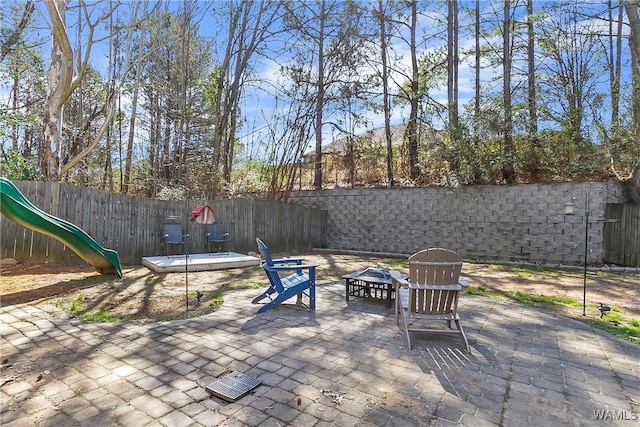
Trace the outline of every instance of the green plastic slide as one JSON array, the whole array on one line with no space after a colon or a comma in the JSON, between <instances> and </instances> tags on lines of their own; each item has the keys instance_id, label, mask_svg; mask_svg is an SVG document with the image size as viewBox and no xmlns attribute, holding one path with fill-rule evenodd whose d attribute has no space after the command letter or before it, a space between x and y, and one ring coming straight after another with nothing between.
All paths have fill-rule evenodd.
<instances>
[{"instance_id":1,"label":"green plastic slide","mask_svg":"<svg viewBox=\"0 0 640 427\"><path fill-rule=\"evenodd\" d=\"M69 222L53 216L43 211L31 203L12 182L0 176L0 212L10 220L24 227L47 235L63 243L102 274L116 274L122 278L122 271L118 255L116 251L104 248L83 230Z\"/></svg>"}]
</instances>

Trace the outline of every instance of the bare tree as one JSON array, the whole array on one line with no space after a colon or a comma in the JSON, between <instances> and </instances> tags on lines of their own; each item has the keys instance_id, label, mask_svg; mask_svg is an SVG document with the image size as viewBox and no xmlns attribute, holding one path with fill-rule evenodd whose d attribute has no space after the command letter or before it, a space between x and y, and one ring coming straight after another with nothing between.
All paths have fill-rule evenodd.
<instances>
[{"instance_id":1,"label":"bare tree","mask_svg":"<svg viewBox=\"0 0 640 427\"><path fill-rule=\"evenodd\" d=\"M283 92L288 97L287 106L275 111L283 111L273 115L268 122L268 137L269 143L265 149L267 155L266 166L262 171L268 180L268 188L267 192L268 198L275 200L286 201L294 187L296 175L300 181L301 177L305 151L311 141L313 122L311 118L313 117L314 105L306 102L311 93L308 92L311 88L295 86L294 90L283 88ZM276 108L279 104L276 99Z\"/></svg>"},{"instance_id":2,"label":"bare tree","mask_svg":"<svg viewBox=\"0 0 640 427\"><path fill-rule=\"evenodd\" d=\"M39 54L32 46L39 41L32 39L33 34L30 27L34 22L32 9L36 6L29 1L24 7L8 8L6 13L2 13L0 34L7 35L0 42L0 63L7 59L0 69L0 79L9 90L7 105L0 109L2 117L0 121L0 135L11 138L11 150L16 153L22 153L28 157L31 152L37 152L38 148L32 145L28 135L33 135L33 117L41 117L42 86L37 84L43 76L43 64Z\"/></svg>"},{"instance_id":3,"label":"bare tree","mask_svg":"<svg viewBox=\"0 0 640 427\"><path fill-rule=\"evenodd\" d=\"M117 82L108 99L103 125L86 147L72 158L65 159L69 152L67 144L62 135L63 125L63 113L65 104L73 92L80 84L87 70L92 48L96 41L94 36L97 27L106 21L114 12L118 4L109 5L96 17L92 17L88 4L82 2L78 5L79 11L84 17L84 23L87 28L86 46L82 58L74 69L74 54L67 31L66 19L67 3L63 0L44 0L52 22L52 40L51 59L48 74L47 92L44 105L43 130L44 139L41 160L42 170L49 180L58 181L74 167L92 152L98 144L111 121L115 108L116 93L121 85L121 79ZM124 69L128 69L131 59L131 39L138 16L140 3L135 3L130 15L131 21L128 27L128 33L125 43L125 54Z\"/></svg>"},{"instance_id":4,"label":"bare tree","mask_svg":"<svg viewBox=\"0 0 640 427\"><path fill-rule=\"evenodd\" d=\"M222 177L226 182L230 181L233 161L235 156L236 134L241 119L240 102L245 85L252 65L252 61L265 43L275 32L273 25L280 17L281 11L279 2L262 0L257 2L241 1L230 1L228 13L227 44L222 60L216 73L214 111L214 152L213 165L215 169L222 169Z\"/></svg>"},{"instance_id":5,"label":"bare tree","mask_svg":"<svg viewBox=\"0 0 640 427\"><path fill-rule=\"evenodd\" d=\"M10 34L3 38L0 44L0 62L1 64L12 49L13 49L20 39L32 17L35 10L35 2L28 0L25 4L22 17Z\"/></svg>"},{"instance_id":6,"label":"bare tree","mask_svg":"<svg viewBox=\"0 0 640 427\"><path fill-rule=\"evenodd\" d=\"M301 87L310 87L308 102L314 104L314 138L315 142L314 175L313 185L317 190L323 187L323 155L322 150L324 125L334 118L325 112L329 107L343 104L341 97L347 87L355 83L349 79L352 72L362 60L362 43L359 34L359 20L362 12L353 1L322 0L318 3L287 3L287 27L293 38L285 47L295 49L294 58L284 68L286 75Z\"/></svg>"},{"instance_id":7,"label":"bare tree","mask_svg":"<svg viewBox=\"0 0 640 427\"><path fill-rule=\"evenodd\" d=\"M545 57L545 61L540 67L544 86L547 90L545 94L547 101L547 119L557 121L568 133L569 139L575 149L581 147L588 131L585 121L589 109L598 107L601 98L599 87L603 81L600 58L607 57L597 32L590 20L580 18L582 14L581 5L577 2L562 5L561 13L551 10L544 24L540 26L540 51Z\"/></svg>"},{"instance_id":8,"label":"bare tree","mask_svg":"<svg viewBox=\"0 0 640 427\"><path fill-rule=\"evenodd\" d=\"M121 184L121 190L123 194L129 194L131 183L131 174L133 158L133 151L137 117L138 111L138 104L143 65L137 64L134 68L133 75L131 101L131 109L129 117L127 143L126 141L125 161ZM137 57L141 58L144 53L144 41L146 30L146 23L141 23L137 43Z\"/></svg>"}]
</instances>

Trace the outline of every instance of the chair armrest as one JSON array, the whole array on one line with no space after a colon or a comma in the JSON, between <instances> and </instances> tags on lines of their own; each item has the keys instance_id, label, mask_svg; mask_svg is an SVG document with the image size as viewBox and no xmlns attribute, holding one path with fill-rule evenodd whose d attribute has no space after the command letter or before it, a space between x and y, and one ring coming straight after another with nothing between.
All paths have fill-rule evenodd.
<instances>
[{"instance_id":1,"label":"chair armrest","mask_svg":"<svg viewBox=\"0 0 640 427\"><path fill-rule=\"evenodd\" d=\"M288 271L304 269L314 269L318 266L317 265L311 264L297 264L293 265L288 265L268 266L264 266L265 269L273 271Z\"/></svg>"},{"instance_id":2,"label":"chair armrest","mask_svg":"<svg viewBox=\"0 0 640 427\"><path fill-rule=\"evenodd\" d=\"M463 290L470 285L463 279L459 277L459 282L455 284L437 285L424 285L416 283L412 283L407 280L397 276L392 276L392 282L396 290L401 287L404 288L423 289L446 290Z\"/></svg>"},{"instance_id":3,"label":"chair armrest","mask_svg":"<svg viewBox=\"0 0 640 427\"><path fill-rule=\"evenodd\" d=\"M294 264L292 263L298 264L302 264L303 258L282 258L280 259L273 260L271 261L275 264Z\"/></svg>"},{"instance_id":4,"label":"chair armrest","mask_svg":"<svg viewBox=\"0 0 640 427\"><path fill-rule=\"evenodd\" d=\"M401 272L396 270L390 270L389 273L392 278L396 278L401 279L403 278L403 276Z\"/></svg>"},{"instance_id":5,"label":"chair armrest","mask_svg":"<svg viewBox=\"0 0 640 427\"><path fill-rule=\"evenodd\" d=\"M457 283L456 284L428 285L423 285L412 283L410 283L409 288L414 289L440 290L449 291L461 291L465 288L461 284Z\"/></svg>"},{"instance_id":6,"label":"chair armrest","mask_svg":"<svg viewBox=\"0 0 640 427\"><path fill-rule=\"evenodd\" d=\"M402 278L402 276L398 274L397 275L392 273L391 275L392 279L392 282L396 290L400 287L408 288L410 284L407 279Z\"/></svg>"}]
</instances>

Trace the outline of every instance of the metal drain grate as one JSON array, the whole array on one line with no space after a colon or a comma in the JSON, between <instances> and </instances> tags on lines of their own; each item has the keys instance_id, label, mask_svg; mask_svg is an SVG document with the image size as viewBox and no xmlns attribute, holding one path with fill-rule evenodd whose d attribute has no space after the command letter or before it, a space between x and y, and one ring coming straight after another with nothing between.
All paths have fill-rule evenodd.
<instances>
[{"instance_id":1,"label":"metal drain grate","mask_svg":"<svg viewBox=\"0 0 640 427\"><path fill-rule=\"evenodd\" d=\"M234 371L229 374L208 385L206 388L207 391L217 397L229 402L234 402L248 393L262 383L262 381L237 371Z\"/></svg>"}]
</instances>

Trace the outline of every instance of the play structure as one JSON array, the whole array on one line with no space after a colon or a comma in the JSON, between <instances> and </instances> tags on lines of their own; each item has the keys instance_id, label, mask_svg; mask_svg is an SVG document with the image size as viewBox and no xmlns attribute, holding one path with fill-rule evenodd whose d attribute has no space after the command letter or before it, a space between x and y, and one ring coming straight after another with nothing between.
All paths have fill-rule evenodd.
<instances>
[{"instance_id":1,"label":"play structure","mask_svg":"<svg viewBox=\"0 0 640 427\"><path fill-rule=\"evenodd\" d=\"M122 278L122 271L118 255L116 251L104 248L83 230L69 222L46 213L31 203L11 181L0 177L0 212L10 220L24 227L47 235L59 241L68 247L102 274L116 274Z\"/></svg>"}]
</instances>

